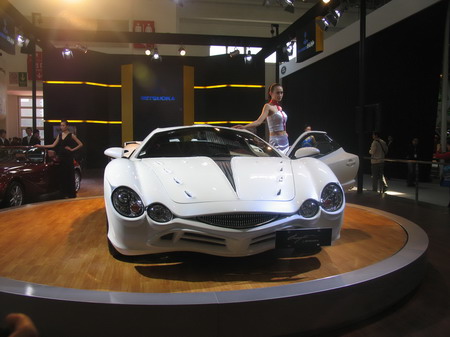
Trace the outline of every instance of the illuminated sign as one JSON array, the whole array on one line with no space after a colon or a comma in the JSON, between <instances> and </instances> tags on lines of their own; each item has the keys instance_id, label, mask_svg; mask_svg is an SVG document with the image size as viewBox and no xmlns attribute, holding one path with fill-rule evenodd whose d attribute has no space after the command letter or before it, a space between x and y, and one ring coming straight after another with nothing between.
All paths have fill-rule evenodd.
<instances>
[{"instance_id":1,"label":"illuminated sign","mask_svg":"<svg viewBox=\"0 0 450 337\"><path fill-rule=\"evenodd\" d=\"M141 96L141 100L144 101L161 101L166 102L170 101L174 101L177 99L173 96Z\"/></svg>"},{"instance_id":2,"label":"illuminated sign","mask_svg":"<svg viewBox=\"0 0 450 337\"><path fill-rule=\"evenodd\" d=\"M309 23L304 28L297 31L297 63L304 61L314 56L323 51L323 32L314 20Z\"/></svg>"}]
</instances>

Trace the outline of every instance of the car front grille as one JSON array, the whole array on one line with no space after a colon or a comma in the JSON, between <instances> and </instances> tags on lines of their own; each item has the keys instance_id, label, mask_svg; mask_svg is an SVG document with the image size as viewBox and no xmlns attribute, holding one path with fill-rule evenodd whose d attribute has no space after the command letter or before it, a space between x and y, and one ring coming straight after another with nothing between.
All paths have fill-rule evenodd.
<instances>
[{"instance_id":1,"label":"car front grille","mask_svg":"<svg viewBox=\"0 0 450 337\"><path fill-rule=\"evenodd\" d=\"M205 216L201 216L197 217L197 220L204 223L215 226L228 228L235 229L244 229L251 228L263 225L272 221L276 220L279 216L278 214L268 213L232 213L228 214L212 215Z\"/></svg>"}]
</instances>

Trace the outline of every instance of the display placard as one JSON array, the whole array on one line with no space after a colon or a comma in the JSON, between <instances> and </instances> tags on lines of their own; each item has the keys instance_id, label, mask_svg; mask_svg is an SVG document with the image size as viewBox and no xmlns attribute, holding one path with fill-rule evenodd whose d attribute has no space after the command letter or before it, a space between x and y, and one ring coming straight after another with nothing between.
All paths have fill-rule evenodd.
<instances>
[{"instance_id":1,"label":"display placard","mask_svg":"<svg viewBox=\"0 0 450 337\"><path fill-rule=\"evenodd\" d=\"M300 228L298 229L293 229L277 231L276 234L276 249L282 249L291 248L303 251L310 251L321 247L322 246L327 246L331 245L331 240L332 228Z\"/></svg>"}]
</instances>

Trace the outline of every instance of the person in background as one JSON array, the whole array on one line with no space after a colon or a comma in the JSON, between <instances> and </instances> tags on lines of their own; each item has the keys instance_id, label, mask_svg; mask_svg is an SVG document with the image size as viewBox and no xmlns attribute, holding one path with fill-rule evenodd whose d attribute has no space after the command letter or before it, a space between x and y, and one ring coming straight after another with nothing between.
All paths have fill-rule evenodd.
<instances>
[{"instance_id":1,"label":"person in background","mask_svg":"<svg viewBox=\"0 0 450 337\"><path fill-rule=\"evenodd\" d=\"M33 136L36 140L36 144L41 144L41 142L40 131L38 129L34 129L36 130L33 130Z\"/></svg>"},{"instance_id":2,"label":"person in background","mask_svg":"<svg viewBox=\"0 0 450 337\"><path fill-rule=\"evenodd\" d=\"M22 145L22 141L21 138L17 137L13 137L10 141L10 146L20 146Z\"/></svg>"},{"instance_id":3,"label":"person in background","mask_svg":"<svg viewBox=\"0 0 450 337\"><path fill-rule=\"evenodd\" d=\"M378 188L380 187L380 192L385 193L388 187L384 175L384 160L388 150L387 144L380 138L380 134L377 132L373 132L372 136L373 142L372 140L371 146L369 152L371 156L372 185L372 191L378 192Z\"/></svg>"},{"instance_id":4,"label":"person in background","mask_svg":"<svg viewBox=\"0 0 450 337\"><path fill-rule=\"evenodd\" d=\"M22 313L10 313L5 318L5 322L7 326L8 330L4 331L9 334L6 336L11 337L38 337L39 335L38 331L31 318L26 315Z\"/></svg>"},{"instance_id":5,"label":"person in background","mask_svg":"<svg viewBox=\"0 0 450 337\"><path fill-rule=\"evenodd\" d=\"M450 195L450 138L448 138L447 141L447 151L445 152L437 152L434 154L434 158L439 159L444 159L446 164L443 167L441 179L440 184L443 187L448 187L449 189L449 197ZM448 206L450 209L450 199L449 202Z\"/></svg>"},{"instance_id":6,"label":"person in background","mask_svg":"<svg viewBox=\"0 0 450 337\"><path fill-rule=\"evenodd\" d=\"M31 127L27 127L26 130L26 132L27 136L23 137L22 140L21 144L24 146L33 146L37 144L40 144L40 140L35 138Z\"/></svg>"},{"instance_id":7,"label":"person in background","mask_svg":"<svg viewBox=\"0 0 450 337\"><path fill-rule=\"evenodd\" d=\"M282 85L278 83L274 83L269 87L268 96L269 101L264 105L261 113L257 120L246 125L237 125L233 128L244 129L249 129L258 127L266 120L267 120L269 131L269 142L272 146L285 153L286 153L289 148L289 143L288 136L286 129L287 116L280 105L284 94Z\"/></svg>"},{"instance_id":8,"label":"person in background","mask_svg":"<svg viewBox=\"0 0 450 337\"><path fill-rule=\"evenodd\" d=\"M77 137L77 136L69 131L69 123L65 120L61 120L60 127L61 132L55 140L53 144L49 145L35 145L39 148L55 148L58 157L60 161L60 190L63 198L76 198L75 185L74 162L73 152L81 148L83 144Z\"/></svg>"},{"instance_id":9,"label":"person in background","mask_svg":"<svg viewBox=\"0 0 450 337\"><path fill-rule=\"evenodd\" d=\"M417 165L416 163L407 163L407 186L412 187L416 186L415 180L416 182L416 176L418 173L416 169ZM406 159L409 160L418 160L418 151L419 139L417 138L413 138L410 145L409 146L406 155Z\"/></svg>"},{"instance_id":10,"label":"person in background","mask_svg":"<svg viewBox=\"0 0 450 337\"><path fill-rule=\"evenodd\" d=\"M0 146L9 146L10 144L9 140L6 137L6 130L2 129L0 129Z\"/></svg>"},{"instance_id":11,"label":"person in background","mask_svg":"<svg viewBox=\"0 0 450 337\"><path fill-rule=\"evenodd\" d=\"M304 147L315 147L317 143L316 142L315 137L312 135L311 135L307 137L302 141L301 145L302 149ZM304 129L304 132L308 132L312 131L312 129L311 125L307 124Z\"/></svg>"}]
</instances>

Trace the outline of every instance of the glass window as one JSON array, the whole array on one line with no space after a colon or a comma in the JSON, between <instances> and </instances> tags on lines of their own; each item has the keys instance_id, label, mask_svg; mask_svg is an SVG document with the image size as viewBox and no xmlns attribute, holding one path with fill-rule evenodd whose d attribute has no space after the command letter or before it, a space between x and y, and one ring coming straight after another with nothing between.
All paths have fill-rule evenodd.
<instances>
[{"instance_id":1,"label":"glass window","mask_svg":"<svg viewBox=\"0 0 450 337\"><path fill-rule=\"evenodd\" d=\"M32 101L32 97L19 97L19 116L20 132L23 138L26 136L26 127L33 127ZM43 139L44 135L44 99L41 97L36 97L36 127L39 132L40 139Z\"/></svg>"}]
</instances>

